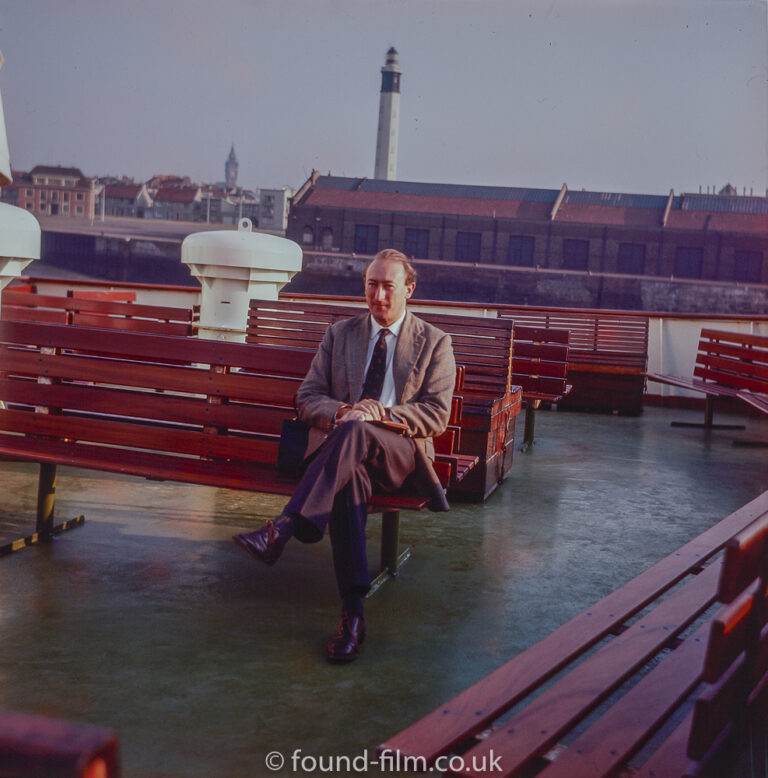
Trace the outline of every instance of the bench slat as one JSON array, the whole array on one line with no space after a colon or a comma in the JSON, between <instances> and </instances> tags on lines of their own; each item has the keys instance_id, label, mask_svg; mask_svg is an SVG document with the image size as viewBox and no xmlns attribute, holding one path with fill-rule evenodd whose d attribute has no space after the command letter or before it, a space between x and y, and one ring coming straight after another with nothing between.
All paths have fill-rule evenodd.
<instances>
[{"instance_id":1,"label":"bench slat","mask_svg":"<svg viewBox=\"0 0 768 778\"><path fill-rule=\"evenodd\" d=\"M26 406L50 406L89 414L109 413L174 423L212 426L280 435L283 421L296 415L293 407L232 402L212 404L205 399L153 393L79 384L40 384L33 380L13 380L0 378L0 394L8 404Z\"/></svg>"},{"instance_id":2,"label":"bench slat","mask_svg":"<svg viewBox=\"0 0 768 778\"><path fill-rule=\"evenodd\" d=\"M173 429L165 425L136 423L115 421L108 417L92 417L55 415L5 409L0 409L0 429L5 433L10 432L95 443L121 450L125 448L131 448L224 459L240 459L257 463L272 464L277 461L278 436L257 436L220 435L193 430Z\"/></svg>"},{"instance_id":3,"label":"bench slat","mask_svg":"<svg viewBox=\"0 0 768 778\"><path fill-rule=\"evenodd\" d=\"M62 348L77 352L98 354L105 344L110 356L140 361L144 360L225 365L259 373L268 373L269 369L279 369L279 375L290 375L303 379L314 355L314 349L288 351L272 346L255 345L131 332L111 331L107 340L102 329L8 321L0 321L0 342L26 343L51 348Z\"/></svg>"},{"instance_id":4,"label":"bench slat","mask_svg":"<svg viewBox=\"0 0 768 778\"><path fill-rule=\"evenodd\" d=\"M299 378L261 376L258 385L251 381L248 374L234 373L218 373L185 366L139 363L133 362L128 365L124 361L78 354L41 354L37 351L12 348L1 346L0 352L3 368L6 372L24 375L43 375L52 379L63 379L139 387L148 387L187 394L217 395L284 406L287 397L292 399L300 384Z\"/></svg>"},{"instance_id":5,"label":"bench slat","mask_svg":"<svg viewBox=\"0 0 768 778\"><path fill-rule=\"evenodd\" d=\"M575 741L548 767L538 774L536 778L596 778L609 775L642 747L672 712L699 683L701 678L701 665L706 648L709 625L704 624L689 637L668 657L644 677Z\"/></svg>"}]
</instances>

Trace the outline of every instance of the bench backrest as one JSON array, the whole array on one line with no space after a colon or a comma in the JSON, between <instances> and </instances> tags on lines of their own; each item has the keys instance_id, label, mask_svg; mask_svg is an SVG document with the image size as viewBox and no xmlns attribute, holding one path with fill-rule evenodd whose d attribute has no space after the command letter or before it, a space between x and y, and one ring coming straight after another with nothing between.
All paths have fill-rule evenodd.
<instances>
[{"instance_id":1,"label":"bench backrest","mask_svg":"<svg viewBox=\"0 0 768 778\"><path fill-rule=\"evenodd\" d=\"M83 326L171 335L192 335L195 330L195 323L199 318L199 307L187 308L139 304L121 299L103 298L104 292L95 296L75 293L71 296L47 295L30 292L16 291L14 287L8 287L3 291L1 315L4 321L24 321L73 324Z\"/></svg>"},{"instance_id":2,"label":"bench backrest","mask_svg":"<svg viewBox=\"0 0 768 778\"><path fill-rule=\"evenodd\" d=\"M282 423L295 415L294 398L316 350L235 343L154 334L112 331L68 325L5 321L0 322L0 402L0 432L43 436L62 443L99 444L93 455L131 448L175 458L179 468L206 481L190 457L275 466ZM457 429L450 429L434 442L439 453L452 454L460 436ZM450 462L435 461L435 470L445 485L452 473ZM450 423L454 425L461 414L460 398L455 398ZM134 464L130 472L144 476L152 467Z\"/></svg>"},{"instance_id":3,"label":"bench backrest","mask_svg":"<svg viewBox=\"0 0 768 778\"><path fill-rule=\"evenodd\" d=\"M768 575L768 512L731 539L726 545L720 576L718 599L725 604L712 619L702 673L705 686L695 701L686 755L703 763L715 757L718 747L734 729L742 726L746 719L752 692L761 686L768 667L766 652L768 648L766 593Z\"/></svg>"},{"instance_id":4,"label":"bench backrest","mask_svg":"<svg viewBox=\"0 0 768 778\"><path fill-rule=\"evenodd\" d=\"M521 386L525 399L536 399L553 400L566 394L569 346L569 331L521 326L515 323L514 332L514 348L512 382Z\"/></svg>"},{"instance_id":5,"label":"bench backrest","mask_svg":"<svg viewBox=\"0 0 768 778\"><path fill-rule=\"evenodd\" d=\"M293 416L292 400L313 355L309 351L198 340L190 338L115 331L105 338L103 330L63 325L0 321L0 397L8 406L0 411L1 430L45 435L118 447L133 447L173 454L275 463L278 437L283 419Z\"/></svg>"},{"instance_id":6,"label":"bench backrest","mask_svg":"<svg viewBox=\"0 0 768 778\"><path fill-rule=\"evenodd\" d=\"M456 361L465 367L464 389L500 395L509 390L511 372L513 323L496 319L417 312L417 316L451 335ZM365 312L365 308L343 305L308 302L250 300L248 326L246 339L247 343L316 348L329 325L337 321Z\"/></svg>"},{"instance_id":7,"label":"bench backrest","mask_svg":"<svg viewBox=\"0 0 768 778\"><path fill-rule=\"evenodd\" d=\"M572 364L577 363L638 367L644 370L647 362L649 317L623 315L615 312L590 312L567 309L545 308L531 308L519 306L501 306L498 310L499 318L512 318L517 325L541 328L568 329L570 333L569 359Z\"/></svg>"},{"instance_id":8,"label":"bench backrest","mask_svg":"<svg viewBox=\"0 0 768 778\"><path fill-rule=\"evenodd\" d=\"M701 333L694 371L694 376L703 380L762 394L768 394L768 336L737 332L722 331L704 328Z\"/></svg>"}]
</instances>

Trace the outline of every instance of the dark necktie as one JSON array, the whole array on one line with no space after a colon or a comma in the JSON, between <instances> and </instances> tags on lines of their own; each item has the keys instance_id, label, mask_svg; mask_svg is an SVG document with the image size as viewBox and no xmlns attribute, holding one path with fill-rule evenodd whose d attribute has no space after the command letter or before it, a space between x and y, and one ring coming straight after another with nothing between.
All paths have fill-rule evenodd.
<instances>
[{"instance_id":1,"label":"dark necktie","mask_svg":"<svg viewBox=\"0 0 768 778\"><path fill-rule=\"evenodd\" d=\"M365 399L370 398L378 400L380 399L383 387L386 369L387 357L387 351L386 336L390 331L384 327L380 332L372 353L371 360L365 378L361 399Z\"/></svg>"}]
</instances>

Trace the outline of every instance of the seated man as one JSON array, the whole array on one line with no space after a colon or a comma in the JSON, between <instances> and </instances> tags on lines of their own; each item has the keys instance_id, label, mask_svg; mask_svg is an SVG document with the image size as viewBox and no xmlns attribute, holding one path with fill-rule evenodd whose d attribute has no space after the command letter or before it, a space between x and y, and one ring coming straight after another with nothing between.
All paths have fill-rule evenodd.
<instances>
[{"instance_id":1,"label":"seated man","mask_svg":"<svg viewBox=\"0 0 768 778\"><path fill-rule=\"evenodd\" d=\"M234 536L235 543L266 564L274 564L293 535L303 542L318 542L328 526L332 545L335 574L342 603L342 616L338 629L327 645L327 658L332 661L350 661L357 658L365 633L363 598L370 588L365 536L368 503L373 490L395 491L406 482L418 493L432 496L431 509L448 510L444 492L431 465L434 458L433 437L442 433L448 423L455 380L455 363L449 336L406 311L406 302L415 290L415 271L401 252L388 248L378 253L365 272L365 295L370 312L332 324L327 330L296 397L299 418L312 426L301 481L280 516L257 531Z\"/></svg>"}]
</instances>

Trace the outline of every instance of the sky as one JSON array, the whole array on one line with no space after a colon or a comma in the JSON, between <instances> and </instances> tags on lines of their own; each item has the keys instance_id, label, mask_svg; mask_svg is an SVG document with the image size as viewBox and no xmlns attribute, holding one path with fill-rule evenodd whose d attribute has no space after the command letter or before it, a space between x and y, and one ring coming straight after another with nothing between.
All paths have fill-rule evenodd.
<instances>
[{"instance_id":1,"label":"sky","mask_svg":"<svg viewBox=\"0 0 768 778\"><path fill-rule=\"evenodd\" d=\"M37 164L76 166L87 176L124 175L139 181L159 173L187 175L197 182L223 181L224 163L233 142L239 164L238 184L247 188L299 187L313 170L352 177L373 176L381 70L389 46L398 48L402 77L397 178L401 180L526 187L662 194L732 186L764 195L768 186L768 14L764 0L361 0L0 0L0 83L13 168L26 171Z\"/></svg>"}]
</instances>

